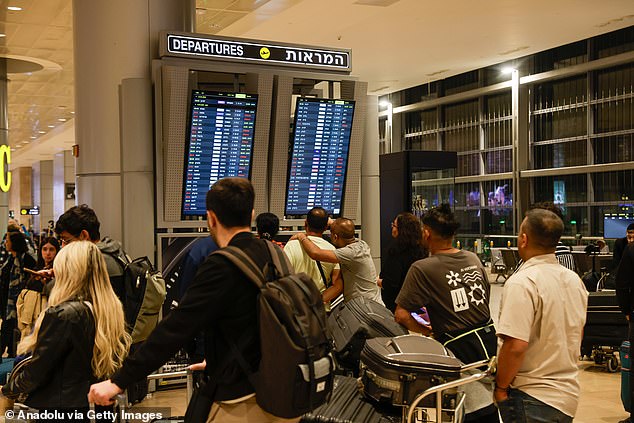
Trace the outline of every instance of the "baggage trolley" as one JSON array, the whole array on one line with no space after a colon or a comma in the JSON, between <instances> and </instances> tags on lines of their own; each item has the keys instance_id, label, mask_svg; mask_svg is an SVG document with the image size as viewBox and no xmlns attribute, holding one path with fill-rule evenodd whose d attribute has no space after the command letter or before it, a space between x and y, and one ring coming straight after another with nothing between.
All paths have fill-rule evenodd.
<instances>
[{"instance_id":1,"label":"baggage trolley","mask_svg":"<svg viewBox=\"0 0 634 423\"><path fill-rule=\"evenodd\" d=\"M410 406L403 406L403 412L402 423L462 423L463 418L465 394L458 392L454 407L449 407L443 406L443 392L453 390L461 386L478 381L495 374L496 366L496 356L490 360L484 360L466 365L461 368L461 371L469 371L486 365L487 369L480 372L438 385L429 388L417 396ZM435 416L430 416L428 409L418 408L418 405L426 398L434 394L436 395Z\"/></svg>"}]
</instances>

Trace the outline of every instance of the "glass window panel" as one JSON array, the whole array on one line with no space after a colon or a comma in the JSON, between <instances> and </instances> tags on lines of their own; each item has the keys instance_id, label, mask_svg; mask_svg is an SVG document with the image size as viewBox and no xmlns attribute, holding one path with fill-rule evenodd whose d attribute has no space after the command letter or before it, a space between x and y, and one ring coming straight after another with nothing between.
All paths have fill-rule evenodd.
<instances>
[{"instance_id":1,"label":"glass window panel","mask_svg":"<svg viewBox=\"0 0 634 423\"><path fill-rule=\"evenodd\" d=\"M505 150L501 150L489 152L484 152L485 170L486 174L491 174L508 172L512 171L512 149L507 149Z\"/></svg>"},{"instance_id":2,"label":"glass window panel","mask_svg":"<svg viewBox=\"0 0 634 423\"><path fill-rule=\"evenodd\" d=\"M460 227L458 231L459 234L480 234L480 210L456 210L454 214L456 219L460 223Z\"/></svg>"},{"instance_id":3,"label":"glass window panel","mask_svg":"<svg viewBox=\"0 0 634 423\"><path fill-rule=\"evenodd\" d=\"M534 146L534 168L539 169L554 168L583 165L587 165L587 155L586 140L567 142L562 143Z\"/></svg>"},{"instance_id":4,"label":"glass window panel","mask_svg":"<svg viewBox=\"0 0 634 423\"><path fill-rule=\"evenodd\" d=\"M597 173L591 174L594 192L595 201L634 201L634 171L630 170L621 171Z\"/></svg>"},{"instance_id":5,"label":"glass window panel","mask_svg":"<svg viewBox=\"0 0 634 423\"><path fill-rule=\"evenodd\" d=\"M535 202L542 202L546 201L565 206L568 203L587 202L587 178L585 174L580 175L572 175L548 177L542 177L534 178L534 198Z\"/></svg>"},{"instance_id":6,"label":"glass window panel","mask_svg":"<svg viewBox=\"0 0 634 423\"><path fill-rule=\"evenodd\" d=\"M456 184L455 189L455 200L454 205L461 207L480 207L480 188L479 183L462 183L460 184Z\"/></svg>"},{"instance_id":7,"label":"glass window panel","mask_svg":"<svg viewBox=\"0 0 634 423\"><path fill-rule=\"evenodd\" d=\"M484 233L491 235L513 235L512 208L492 208L490 209L482 209L481 211Z\"/></svg>"},{"instance_id":8,"label":"glass window panel","mask_svg":"<svg viewBox=\"0 0 634 423\"><path fill-rule=\"evenodd\" d=\"M595 118L595 127L594 132L597 134L615 131L630 130L634 129L634 109L633 98L616 101L611 101L599 104L593 106L593 111Z\"/></svg>"},{"instance_id":9,"label":"glass window panel","mask_svg":"<svg viewBox=\"0 0 634 423\"><path fill-rule=\"evenodd\" d=\"M459 155L457 158L457 163L456 176L471 176L480 174L480 157L479 152L475 154Z\"/></svg>"},{"instance_id":10,"label":"glass window panel","mask_svg":"<svg viewBox=\"0 0 634 423\"><path fill-rule=\"evenodd\" d=\"M484 142L485 148L493 148L512 145L512 122L510 119L502 121L490 123L484 125Z\"/></svg>"},{"instance_id":11,"label":"glass window panel","mask_svg":"<svg viewBox=\"0 0 634 423\"><path fill-rule=\"evenodd\" d=\"M630 161L634 161L634 134L626 134L628 135L613 136L594 139L592 141L594 156L594 161L596 164L620 162Z\"/></svg>"},{"instance_id":12,"label":"glass window panel","mask_svg":"<svg viewBox=\"0 0 634 423\"><path fill-rule=\"evenodd\" d=\"M598 58L606 57L634 50L634 26L630 26L630 27L599 36L594 39Z\"/></svg>"},{"instance_id":13,"label":"glass window panel","mask_svg":"<svg viewBox=\"0 0 634 423\"><path fill-rule=\"evenodd\" d=\"M534 141L543 141L555 139L587 135L587 114L585 108L570 109L540 114L533 116Z\"/></svg>"},{"instance_id":14,"label":"glass window panel","mask_svg":"<svg viewBox=\"0 0 634 423\"><path fill-rule=\"evenodd\" d=\"M584 236L590 236L590 227L587 212L587 207L561 207L564 218L564 236L574 236L577 234L581 234Z\"/></svg>"},{"instance_id":15,"label":"glass window panel","mask_svg":"<svg viewBox=\"0 0 634 423\"><path fill-rule=\"evenodd\" d=\"M483 182L483 188L485 196L486 206L493 210L501 208L511 208L513 204L512 185L512 181L509 179L502 179L504 180L488 181Z\"/></svg>"}]
</instances>

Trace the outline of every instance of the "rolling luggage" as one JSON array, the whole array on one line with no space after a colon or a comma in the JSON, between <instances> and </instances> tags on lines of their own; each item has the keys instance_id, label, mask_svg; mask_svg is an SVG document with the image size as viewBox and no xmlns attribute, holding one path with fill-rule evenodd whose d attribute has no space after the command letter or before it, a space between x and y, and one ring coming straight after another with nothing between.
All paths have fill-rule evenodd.
<instances>
[{"instance_id":1,"label":"rolling luggage","mask_svg":"<svg viewBox=\"0 0 634 423\"><path fill-rule=\"evenodd\" d=\"M614 372L618 370L619 362L616 353L624 340L628 339L628 323L618 304L615 291L604 290L606 291L590 292L588 298L587 316L582 338L581 353L592 358L596 364L606 364L609 371Z\"/></svg>"},{"instance_id":2,"label":"rolling luggage","mask_svg":"<svg viewBox=\"0 0 634 423\"><path fill-rule=\"evenodd\" d=\"M433 386L452 381L460 378L463 364L456 358L440 343L430 338L417 335L405 335L392 338L376 338L367 340L361 354L360 374L365 394L370 398L380 403L387 403L398 406L411 404L419 394ZM456 408L456 391L449 391L443 398L444 408ZM421 407L435 407L435 394L423 400Z\"/></svg>"},{"instance_id":3,"label":"rolling luggage","mask_svg":"<svg viewBox=\"0 0 634 423\"><path fill-rule=\"evenodd\" d=\"M360 354L366 339L378 337L391 337L408 334L407 330L395 322L393 313L382 305L378 303L363 297L357 297L345 303L339 304L331 313L327 321L328 330L334 341L334 351L336 359L342 367L355 373L358 371L358 365Z\"/></svg>"},{"instance_id":4,"label":"rolling luggage","mask_svg":"<svg viewBox=\"0 0 634 423\"><path fill-rule=\"evenodd\" d=\"M329 402L302 416L301 423L401 423L400 410L388 407L381 409L364 399L359 390L358 384L357 380L351 377L337 376L335 378L333 391Z\"/></svg>"}]
</instances>

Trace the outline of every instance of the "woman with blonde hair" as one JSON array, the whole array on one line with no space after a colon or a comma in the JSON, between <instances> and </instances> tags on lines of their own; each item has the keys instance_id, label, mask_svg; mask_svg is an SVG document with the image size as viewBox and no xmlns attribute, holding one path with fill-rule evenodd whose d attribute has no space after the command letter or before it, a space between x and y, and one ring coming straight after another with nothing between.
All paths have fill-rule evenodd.
<instances>
[{"instance_id":1,"label":"woman with blonde hair","mask_svg":"<svg viewBox=\"0 0 634 423\"><path fill-rule=\"evenodd\" d=\"M3 394L27 394L26 405L41 410L56 410L64 413L64 421L68 421L69 411L82 418L73 421L87 421L88 404L87 395L91 384L108 378L119 368L129 350L130 338L126 332L123 308L111 287L102 254L93 243L86 241L74 241L60 250L53 265L56 282L49 298L48 307L38 318L32 335L26 337L18 346L18 354L32 353L31 361L17 377L1 388Z\"/></svg>"}]
</instances>

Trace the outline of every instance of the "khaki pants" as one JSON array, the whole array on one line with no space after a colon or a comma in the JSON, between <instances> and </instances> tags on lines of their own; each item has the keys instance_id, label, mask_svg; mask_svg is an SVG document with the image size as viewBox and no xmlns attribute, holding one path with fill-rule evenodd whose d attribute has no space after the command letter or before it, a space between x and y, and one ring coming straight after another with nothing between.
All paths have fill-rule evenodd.
<instances>
[{"instance_id":1,"label":"khaki pants","mask_svg":"<svg viewBox=\"0 0 634 423\"><path fill-rule=\"evenodd\" d=\"M292 423L299 422L300 418L290 419L278 418L262 410L257 404L254 396L242 402L234 404L218 403L213 403L207 423Z\"/></svg>"}]
</instances>

